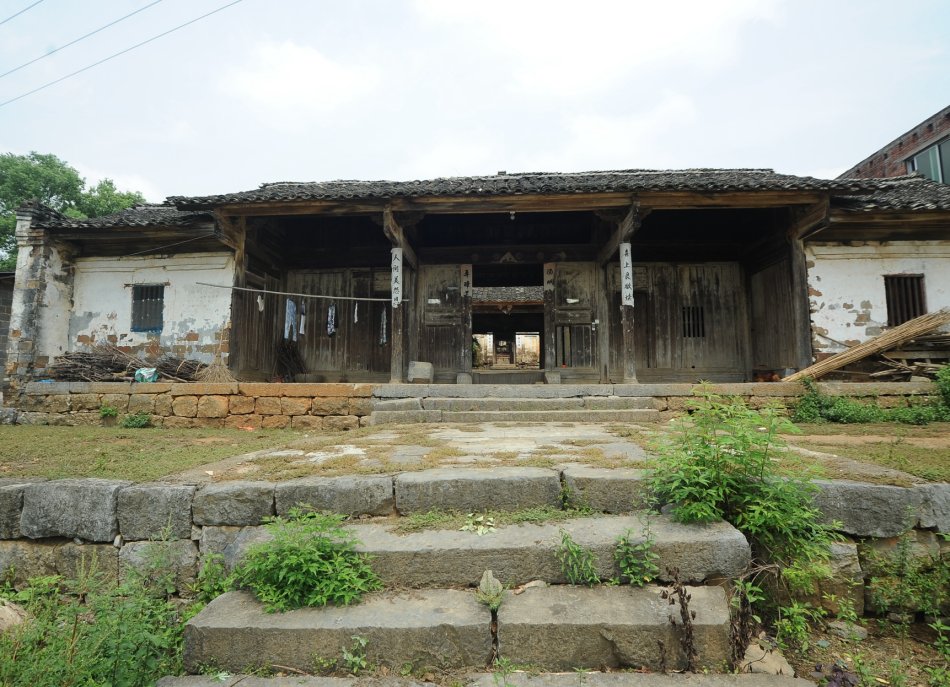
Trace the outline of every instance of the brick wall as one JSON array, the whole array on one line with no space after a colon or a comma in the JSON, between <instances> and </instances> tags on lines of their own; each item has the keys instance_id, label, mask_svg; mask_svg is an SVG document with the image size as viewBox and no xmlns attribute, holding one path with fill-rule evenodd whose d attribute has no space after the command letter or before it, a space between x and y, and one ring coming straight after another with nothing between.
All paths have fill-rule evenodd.
<instances>
[{"instance_id":1,"label":"brick wall","mask_svg":"<svg viewBox=\"0 0 950 687\"><path fill-rule=\"evenodd\" d=\"M905 133L847 171L838 178L875 178L899 176L907 174L906 160L928 146L950 135L950 106L944 109Z\"/></svg>"}]
</instances>

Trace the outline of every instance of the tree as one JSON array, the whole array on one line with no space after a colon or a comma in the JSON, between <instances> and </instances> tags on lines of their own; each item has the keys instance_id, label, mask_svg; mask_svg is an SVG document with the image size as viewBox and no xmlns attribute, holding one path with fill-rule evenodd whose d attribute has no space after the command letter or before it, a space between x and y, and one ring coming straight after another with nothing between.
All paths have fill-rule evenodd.
<instances>
[{"instance_id":1,"label":"tree","mask_svg":"<svg viewBox=\"0 0 950 687\"><path fill-rule=\"evenodd\" d=\"M95 217L120 211L133 205L146 201L140 192L121 192L117 190L113 181L107 178L87 189L85 180L76 169L54 155L31 152L25 156L8 153L0 154L0 270L13 270L16 262L15 227L16 222L15 211L24 202L35 199L55 210L76 218Z\"/></svg>"}]
</instances>

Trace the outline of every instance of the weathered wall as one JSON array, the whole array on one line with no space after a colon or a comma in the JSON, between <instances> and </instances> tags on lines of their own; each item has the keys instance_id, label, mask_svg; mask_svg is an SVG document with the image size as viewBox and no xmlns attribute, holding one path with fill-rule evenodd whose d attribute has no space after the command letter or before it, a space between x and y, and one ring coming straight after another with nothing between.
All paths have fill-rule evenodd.
<instances>
[{"instance_id":1,"label":"weathered wall","mask_svg":"<svg viewBox=\"0 0 950 687\"><path fill-rule=\"evenodd\" d=\"M99 343L109 343L135 351L160 348L177 356L211 362L231 316L231 290L195 285L204 282L230 287L234 278L234 263L232 254L223 252L185 254L166 257L141 257L121 258L105 257L79 258L75 261L72 311L68 319L68 327L44 325L43 350L55 356L66 350L85 350ZM166 284L164 295L163 328L160 333L131 332L132 284ZM227 353L225 342L222 352Z\"/></svg>"},{"instance_id":2,"label":"weathered wall","mask_svg":"<svg viewBox=\"0 0 950 687\"><path fill-rule=\"evenodd\" d=\"M833 243L808 243L805 248L808 271L808 282L815 356L819 358L843 350L842 344L853 345L867 340L882 333L888 322L883 275L897 274L923 274L927 308L930 313L950 304L950 241L903 241L899 242Z\"/></svg>"}]
</instances>

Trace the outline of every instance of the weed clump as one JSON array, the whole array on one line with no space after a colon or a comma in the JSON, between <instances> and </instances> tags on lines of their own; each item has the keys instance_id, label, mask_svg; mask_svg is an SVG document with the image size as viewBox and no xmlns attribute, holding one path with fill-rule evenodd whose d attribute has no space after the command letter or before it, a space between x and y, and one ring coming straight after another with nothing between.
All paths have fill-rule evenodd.
<instances>
[{"instance_id":1,"label":"weed clump","mask_svg":"<svg viewBox=\"0 0 950 687\"><path fill-rule=\"evenodd\" d=\"M939 369L936 382L940 398L933 401L910 402L906 405L892 408L883 408L871 403L862 403L851 398L825 395L818 388L813 380L807 379L803 381L805 392L793 409L792 418L793 422L818 424L826 422L845 424L860 424L886 422L892 422L915 425L923 425L935 422L950 421L950 365Z\"/></svg>"}]
</instances>

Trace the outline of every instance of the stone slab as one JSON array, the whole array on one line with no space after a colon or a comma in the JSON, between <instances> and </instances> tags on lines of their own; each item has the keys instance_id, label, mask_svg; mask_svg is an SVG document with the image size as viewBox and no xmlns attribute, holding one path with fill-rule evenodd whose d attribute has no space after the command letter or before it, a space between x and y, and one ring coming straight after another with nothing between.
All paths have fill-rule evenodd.
<instances>
[{"instance_id":1,"label":"stone slab","mask_svg":"<svg viewBox=\"0 0 950 687\"><path fill-rule=\"evenodd\" d=\"M567 583L556 555L563 530L577 543L596 555L598 575L602 581L617 578L620 574L613 556L618 539L626 534L635 544L644 540L646 527L643 520L635 516L608 516L595 518L584 518L542 525L528 524L504 527L480 536L475 533L452 530L429 530L404 535L394 534L383 524L355 524L348 528L360 542L358 549L372 555L372 566L387 585L411 587L475 586L485 570L491 570L503 584L513 586L537 579L552 583ZM732 578L740 574L750 562L749 546L742 534L725 522L703 525L686 525L673 522L668 516L657 516L649 522L662 579L666 577L666 567L679 567L682 580L694 582L723 577Z\"/></svg>"},{"instance_id":2,"label":"stone slab","mask_svg":"<svg viewBox=\"0 0 950 687\"><path fill-rule=\"evenodd\" d=\"M192 524L191 510L195 487L190 485L154 484L136 484L123 489L118 496L118 514L119 530L125 540L129 541L155 539L190 539Z\"/></svg>"},{"instance_id":3,"label":"stone slab","mask_svg":"<svg viewBox=\"0 0 950 687\"><path fill-rule=\"evenodd\" d=\"M423 407L427 410L438 410L460 412L485 411L525 411L554 410L578 410L584 408L584 398L502 398L486 397L484 398L426 398L422 400Z\"/></svg>"},{"instance_id":4,"label":"stone slab","mask_svg":"<svg viewBox=\"0 0 950 687\"><path fill-rule=\"evenodd\" d=\"M891 537L896 536L914 527L918 521L924 500L924 493L918 489L843 480L814 480L820 491L815 495L814 504L823 513L825 522L830 523L834 521L840 523L840 531L850 535L865 537Z\"/></svg>"},{"instance_id":5,"label":"stone slab","mask_svg":"<svg viewBox=\"0 0 950 687\"><path fill-rule=\"evenodd\" d=\"M434 377L434 368L433 363L417 361L410 361L409 364L406 378L411 383L431 384Z\"/></svg>"},{"instance_id":6,"label":"stone slab","mask_svg":"<svg viewBox=\"0 0 950 687\"><path fill-rule=\"evenodd\" d=\"M53 575L57 574L55 554L58 543L47 541L36 542L23 539L0 541L0 579L6 580L12 576L12 583L16 586L22 585L32 578Z\"/></svg>"},{"instance_id":7,"label":"stone slab","mask_svg":"<svg viewBox=\"0 0 950 687\"><path fill-rule=\"evenodd\" d=\"M192 504L192 515L194 524L200 526L213 525L244 526L261 524L265 518L274 515L274 483L234 481L216 483L205 486L196 492Z\"/></svg>"},{"instance_id":8,"label":"stone slab","mask_svg":"<svg viewBox=\"0 0 950 687\"><path fill-rule=\"evenodd\" d=\"M373 411L405 411L422 410L422 400L417 398L398 398L396 399L380 399L373 402Z\"/></svg>"},{"instance_id":9,"label":"stone slab","mask_svg":"<svg viewBox=\"0 0 950 687\"><path fill-rule=\"evenodd\" d=\"M944 483L920 485L916 488L924 496L918 524L920 528L932 529L940 533L950 533L950 484Z\"/></svg>"},{"instance_id":10,"label":"stone slab","mask_svg":"<svg viewBox=\"0 0 950 687\"><path fill-rule=\"evenodd\" d=\"M117 551L121 575L124 580L134 571L153 582L157 581L160 576L170 575L176 590L183 591L195 583L198 570L198 551L195 542L186 539L171 541L141 541L128 543Z\"/></svg>"},{"instance_id":11,"label":"stone slab","mask_svg":"<svg viewBox=\"0 0 950 687\"><path fill-rule=\"evenodd\" d=\"M313 477L297 479L278 483L275 490L276 513L283 516L294 506L303 505L319 511L326 511L354 516L365 515L388 515L393 512L395 505L393 482L391 476L344 476L340 477Z\"/></svg>"},{"instance_id":12,"label":"stone slab","mask_svg":"<svg viewBox=\"0 0 950 687\"><path fill-rule=\"evenodd\" d=\"M583 408L591 410L619 410L642 409L654 410L653 397L613 396L607 397L591 397L583 399Z\"/></svg>"},{"instance_id":13,"label":"stone slab","mask_svg":"<svg viewBox=\"0 0 950 687\"><path fill-rule=\"evenodd\" d=\"M503 411L443 412L441 421L463 423L486 422L614 422L652 423L660 421L659 411L652 409L630 409L626 410L573 410Z\"/></svg>"},{"instance_id":14,"label":"stone slab","mask_svg":"<svg viewBox=\"0 0 950 687\"><path fill-rule=\"evenodd\" d=\"M583 465L573 465L563 468L562 479L575 505L588 507L598 512L621 513L642 509L649 505L650 498L648 472L631 468L599 468Z\"/></svg>"},{"instance_id":15,"label":"stone slab","mask_svg":"<svg viewBox=\"0 0 950 687\"><path fill-rule=\"evenodd\" d=\"M442 411L436 411L415 410L403 411L384 411L374 410L370 417L371 425L399 424L436 423L442 422Z\"/></svg>"},{"instance_id":16,"label":"stone slab","mask_svg":"<svg viewBox=\"0 0 950 687\"><path fill-rule=\"evenodd\" d=\"M670 621L680 624L678 607L661 598L661 588L591 587L562 586L528 589L518 596L508 591L498 613L498 642L500 655L515 663L528 664L542 670L570 670L583 667L628 667L655 670L684 669L686 664L679 640L679 631ZM726 664L730 657L728 601L721 587L690 587L690 609L697 614L693 622L699 667L717 669Z\"/></svg>"},{"instance_id":17,"label":"stone slab","mask_svg":"<svg viewBox=\"0 0 950 687\"><path fill-rule=\"evenodd\" d=\"M814 687L814 683L807 680L775 675L768 675L699 673L695 674L686 673L674 674L630 672L601 672L539 673L535 671L518 671L504 675L504 686L517 687ZM469 687L498 687L499 673L472 675L466 682Z\"/></svg>"},{"instance_id":18,"label":"stone slab","mask_svg":"<svg viewBox=\"0 0 950 687\"><path fill-rule=\"evenodd\" d=\"M117 504L119 491L128 486L129 482L98 479L65 479L27 485L23 492L23 502L20 525L22 536L35 539L53 537L77 538L93 542L112 542L118 533Z\"/></svg>"},{"instance_id":19,"label":"stone slab","mask_svg":"<svg viewBox=\"0 0 950 687\"><path fill-rule=\"evenodd\" d=\"M495 467L490 469L452 468L441 468L397 475L395 479L396 507L399 513L425 512L431 510L452 510L465 512L490 508L496 510L514 510L537 506L559 506L561 487L558 472L543 468Z\"/></svg>"},{"instance_id":20,"label":"stone slab","mask_svg":"<svg viewBox=\"0 0 950 687\"><path fill-rule=\"evenodd\" d=\"M283 613L265 613L261 605L247 592L231 592L218 597L185 625L183 661L186 671L195 672L203 665L214 665L221 670L239 672L244 668L276 664L307 672L313 672L315 658L338 659L342 647L351 647L353 635L366 638L365 656L368 664L396 667L409 663L415 667L446 669L486 665L491 651L490 615L487 608L476 601L472 593L453 590L427 590L401 595L379 593L365 597L362 603L351 606L301 609Z\"/></svg>"},{"instance_id":21,"label":"stone slab","mask_svg":"<svg viewBox=\"0 0 950 687\"><path fill-rule=\"evenodd\" d=\"M23 500L23 492L27 484L28 483L16 483L0 484L0 539L15 539L20 537L20 522Z\"/></svg>"}]
</instances>

